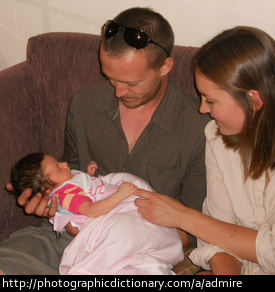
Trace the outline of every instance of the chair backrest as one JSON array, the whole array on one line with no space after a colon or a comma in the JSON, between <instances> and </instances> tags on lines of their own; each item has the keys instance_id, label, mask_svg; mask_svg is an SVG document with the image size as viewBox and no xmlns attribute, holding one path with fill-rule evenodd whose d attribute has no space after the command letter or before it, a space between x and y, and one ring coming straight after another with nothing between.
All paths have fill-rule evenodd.
<instances>
[{"instance_id":1,"label":"chair backrest","mask_svg":"<svg viewBox=\"0 0 275 292\"><path fill-rule=\"evenodd\" d=\"M100 73L100 66L98 58L98 51L100 39L99 36L77 33L47 33L30 38L28 43L27 52L27 62L28 74L31 81L31 91L37 107L37 112L39 123L39 137L40 151L52 154L59 159L62 156L64 147L64 130L68 107L72 97L80 88L91 84L101 82L103 78Z\"/></svg>"},{"instance_id":2,"label":"chair backrest","mask_svg":"<svg viewBox=\"0 0 275 292\"><path fill-rule=\"evenodd\" d=\"M171 74L175 81L178 87L183 89L186 93L191 95L197 98L199 98L196 88L194 80L194 75L193 60L195 56L199 49L199 48L195 47L175 46L173 52L174 65Z\"/></svg>"}]
</instances>

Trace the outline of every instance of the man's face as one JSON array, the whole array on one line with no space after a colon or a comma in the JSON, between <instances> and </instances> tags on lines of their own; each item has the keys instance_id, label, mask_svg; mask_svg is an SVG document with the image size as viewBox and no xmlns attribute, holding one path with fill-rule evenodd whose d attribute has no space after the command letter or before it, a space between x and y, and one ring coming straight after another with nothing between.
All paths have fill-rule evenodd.
<instances>
[{"instance_id":1,"label":"man's face","mask_svg":"<svg viewBox=\"0 0 275 292\"><path fill-rule=\"evenodd\" d=\"M147 103L156 97L162 85L162 81L161 70L149 69L147 65L147 59L144 51L137 52L133 51L127 55L120 58L110 58L102 47L100 53L102 72L114 88L116 97L119 98L124 105L129 108L136 108Z\"/></svg>"}]
</instances>

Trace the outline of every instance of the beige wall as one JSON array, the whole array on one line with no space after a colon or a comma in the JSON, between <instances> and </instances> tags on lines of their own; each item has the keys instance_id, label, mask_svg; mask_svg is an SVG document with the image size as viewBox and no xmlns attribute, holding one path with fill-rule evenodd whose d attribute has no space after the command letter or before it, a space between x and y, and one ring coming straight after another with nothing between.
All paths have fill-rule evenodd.
<instances>
[{"instance_id":1,"label":"beige wall","mask_svg":"<svg viewBox=\"0 0 275 292\"><path fill-rule=\"evenodd\" d=\"M26 44L29 37L46 32L57 31L72 31L99 34L100 28L105 20L112 18L121 11L128 8L136 6L147 6L153 8L165 16L171 24L174 30L176 39L176 44L181 45L199 46L217 33L224 29L239 25L248 25L257 27L266 31L275 38L275 0L0 0L0 71L8 67L25 60Z\"/></svg>"}]
</instances>

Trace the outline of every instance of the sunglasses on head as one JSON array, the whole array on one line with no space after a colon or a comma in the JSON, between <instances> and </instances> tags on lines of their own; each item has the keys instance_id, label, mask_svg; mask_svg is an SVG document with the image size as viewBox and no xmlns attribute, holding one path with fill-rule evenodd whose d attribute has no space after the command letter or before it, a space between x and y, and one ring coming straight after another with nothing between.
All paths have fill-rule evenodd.
<instances>
[{"instance_id":1,"label":"sunglasses on head","mask_svg":"<svg viewBox=\"0 0 275 292\"><path fill-rule=\"evenodd\" d=\"M150 43L154 44L160 47L167 53L167 54L169 58L169 53L164 47L150 39L150 38L144 31L137 29L123 26L112 20L108 20L104 25L103 27L104 37L108 39L112 38L117 36L120 30L123 29L124 31L124 39L127 44L132 47L136 49L142 49L144 48Z\"/></svg>"}]
</instances>

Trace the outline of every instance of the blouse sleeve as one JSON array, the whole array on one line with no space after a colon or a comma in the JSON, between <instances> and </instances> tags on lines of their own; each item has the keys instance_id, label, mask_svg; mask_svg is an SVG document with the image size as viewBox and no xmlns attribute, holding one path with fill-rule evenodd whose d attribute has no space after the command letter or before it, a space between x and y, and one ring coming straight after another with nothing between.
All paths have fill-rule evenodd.
<instances>
[{"instance_id":1,"label":"blouse sleeve","mask_svg":"<svg viewBox=\"0 0 275 292\"><path fill-rule=\"evenodd\" d=\"M207 186L207 195L203 204L203 213L209 216L229 223L236 224L236 220L234 214L234 212L223 181L223 174L219 167L214 149L214 145L223 141L218 141L215 135L216 127L212 120L207 126L205 130L206 135L207 139L206 148L206 164ZM198 247L191 253L190 258L194 264L198 265L205 269L210 270L209 261L216 253L221 252L226 252L226 251L217 246L210 244L198 239Z\"/></svg>"},{"instance_id":2,"label":"blouse sleeve","mask_svg":"<svg viewBox=\"0 0 275 292\"><path fill-rule=\"evenodd\" d=\"M256 241L256 248L258 263L261 269L266 274L275 275L275 196L273 190L273 194L267 194L268 198L266 203L269 214L260 226L257 236ZM270 190L275 189L275 176L270 183L274 185L270 186Z\"/></svg>"}]
</instances>

